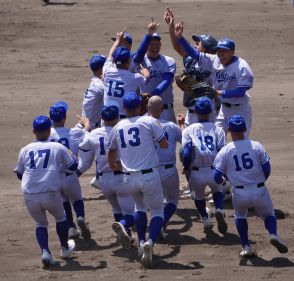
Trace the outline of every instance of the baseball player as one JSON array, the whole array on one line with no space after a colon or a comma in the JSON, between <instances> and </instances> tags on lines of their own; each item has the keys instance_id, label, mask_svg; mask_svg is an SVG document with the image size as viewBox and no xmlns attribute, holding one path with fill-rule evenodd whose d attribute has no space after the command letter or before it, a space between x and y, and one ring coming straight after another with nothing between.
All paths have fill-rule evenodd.
<instances>
[{"instance_id":1,"label":"baseball player","mask_svg":"<svg viewBox=\"0 0 294 281\"><path fill-rule=\"evenodd\" d=\"M247 128L245 118L239 115L233 115L228 122L228 127L233 141L223 147L216 157L214 163L215 168L214 173L214 178L217 183L221 183L223 174L227 177L233 186L233 193L232 198L235 222L241 241L242 246L241 257L251 257L253 254L248 238L248 232L247 213L249 207L254 207L256 212L264 221L264 225L270 235L270 242L280 253L284 253L288 252L288 248L277 234L277 224L272 202L265 183L270 174L271 167L268 156L263 146L258 142L246 139L245 134Z\"/></svg>"},{"instance_id":2,"label":"baseball player","mask_svg":"<svg viewBox=\"0 0 294 281\"><path fill-rule=\"evenodd\" d=\"M120 118L125 118L126 114L123 108L122 104L122 100L126 92L134 92L138 91L140 87L144 85L149 77L149 71L141 66L141 74L137 73L133 73L128 69L131 62L131 55L130 51L126 48L118 45L123 41L124 32L117 32L117 38L110 50L109 55L105 63L103 68L104 84L104 104L114 101L119 104L119 110Z\"/></svg>"},{"instance_id":3,"label":"baseball player","mask_svg":"<svg viewBox=\"0 0 294 281\"><path fill-rule=\"evenodd\" d=\"M160 95L164 102L164 109L161 115L161 119L162 119L176 123L175 114L173 108L173 90L172 85L176 71L176 64L174 59L170 57L166 56L160 54L161 46L161 38L159 34L154 32L152 35L148 34L146 35L141 43L142 50L146 50L144 54L143 52L133 60L137 65L135 69L138 72L140 69L140 65L148 69L150 73L150 77L146 84L142 85L140 89L142 93L149 93L151 96L156 95Z\"/></svg>"},{"instance_id":4,"label":"baseball player","mask_svg":"<svg viewBox=\"0 0 294 281\"><path fill-rule=\"evenodd\" d=\"M81 192L81 188L77 174L72 172L67 172L63 175L61 184L62 190L63 204L69 228L69 238L76 238L80 235L73 220L71 206L71 202L75 211L77 219L77 223L81 231L81 236L85 239L91 239L91 233L87 224L86 223L85 218L84 201ZM85 135L85 131L77 127L71 128L66 128L65 125L68 106L66 102L62 101L57 101L49 110L50 117L53 123L53 127L49 139L50 141L54 141L62 144L70 150L77 158L78 154L78 146L83 140Z\"/></svg>"},{"instance_id":5,"label":"baseball player","mask_svg":"<svg viewBox=\"0 0 294 281\"><path fill-rule=\"evenodd\" d=\"M235 114L240 114L244 116L247 126L247 130L244 136L248 137L250 132L252 116L251 106L249 102L250 97L247 91L252 87L253 81L253 74L247 62L243 59L234 55L235 49L235 45L234 41L228 38L220 39L216 47L217 51L216 55L201 53L190 45L182 35L183 31L183 22L177 24L175 28L175 33L178 42L181 46L190 56L196 60L201 67L210 68L212 73L211 75L213 87L217 90L218 94L222 101L221 107L215 123L222 128L226 133L228 130L227 122L229 117Z\"/></svg>"},{"instance_id":6,"label":"baseball player","mask_svg":"<svg viewBox=\"0 0 294 281\"><path fill-rule=\"evenodd\" d=\"M205 194L205 188L208 184L213 194L213 198L216 210L215 215L219 232L223 234L227 233L227 224L225 221L223 211L223 200L224 196L221 184L215 184L213 176L213 162L217 153L225 144L225 134L223 130L209 121L209 115L212 111L212 104L210 99L206 97L197 98L195 105L195 110L198 115L199 122L191 125L185 129L182 134L183 160L184 172L190 171L189 180L190 187L194 190L195 198L194 202L204 224L204 229L211 229L212 227L210 216L206 209Z\"/></svg>"},{"instance_id":7,"label":"baseball player","mask_svg":"<svg viewBox=\"0 0 294 281\"><path fill-rule=\"evenodd\" d=\"M108 149L109 136L112 129L117 123L119 119L119 110L117 105L110 104L103 107L102 112L102 118L104 122L104 126L93 130L79 147L80 151L79 165L78 169L79 173L83 173L90 168L95 156L96 160L96 173L100 188L105 197L112 206L115 222L112 226L113 230L117 233L118 241L122 244L123 248L128 249L131 247L131 228L134 224L134 202L131 196L127 192L127 188L123 180L123 172L119 171L113 171L108 164Z\"/></svg>"},{"instance_id":8,"label":"baseball player","mask_svg":"<svg viewBox=\"0 0 294 281\"><path fill-rule=\"evenodd\" d=\"M128 191L132 196L135 202L136 207L135 218L135 224L138 236L139 244L139 255L142 256L141 261L147 267L151 266L152 262L152 255L153 247L162 227L164 218L163 203L163 195L161 182L157 167L159 163L158 157L154 143L154 141L158 141L160 148L167 148L168 144L163 131L158 121L152 117L148 116L139 116L141 102L142 98L137 93L129 93L123 97L123 105L126 111L127 118L120 121L113 129L109 138L110 142L108 159L110 167L115 171L124 171L124 178ZM151 220L149 228L149 238L146 242L147 214L146 215L147 206L151 212ZM118 151L120 162L116 157Z\"/></svg>"},{"instance_id":9,"label":"baseball player","mask_svg":"<svg viewBox=\"0 0 294 281\"><path fill-rule=\"evenodd\" d=\"M173 47L177 52L183 59L183 63L186 73L188 73L192 71L195 72L197 71L198 75L204 79L210 85L212 85L211 72L210 68L206 69L202 67L200 67L196 60L195 60L187 54L179 44L175 35L175 20L173 12L171 9L167 8L164 14L164 18L169 28L170 37ZM216 49L217 41L214 37L210 35L204 34L198 36L194 34L191 36L195 43L194 48L201 52L211 54L216 54ZM185 126L198 122L197 115L194 111L194 107L195 101L188 95L184 93L183 98L183 105L188 108L188 110L185 119ZM216 114L215 110L216 104L220 101L213 99L213 110L210 116L210 121L214 122L216 118Z\"/></svg>"},{"instance_id":10,"label":"baseball player","mask_svg":"<svg viewBox=\"0 0 294 281\"><path fill-rule=\"evenodd\" d=\"M61 245L60 258L68 258L76 246L74 240L68 240L68 228L63 208L61 195L59 190L61 186L60 168L72 172L76 170L78 164L75 156L66 148L62 145L58 143L49 142L48 139L50 135L51 125L51 120L45 116L37 116L33 122L33 132L36 136L36 140L21 149L18 160L17 166L14 170L21 182L21 187L24 194L24 200L28 211L36 224L36 238L42 253L41 259L46 268L54 264L54 260L48 245L48 222L46 212L47 211L56 219L56 229Z\"/></svg>"},{"instance_id":11,"label":"baseball player","mask_svg":"<svg viewBox=\"0 0 294 281\"><path fill-rule=\"evenodd\" d=\"M104 87L102 79L102 72L103 66L106 60L106 57L102 55L94 55L91 59L89 65L92 71L94 76L92 78L89 86L85 92L83 100L82 111L82 116L88 117L90 124L90 129L92 130L100 126L101 114L103 103L104 91Z\"/></svg>"},{"instance_id":12,"label":"baseball player","mask_svg":"<svg viewBox=\"0 0 294 281\"><path fill-rule=\"evenodd\" d=\"M160 119L160 116L163 110L163 99L159 96L152 96L148 101L148 111L151 116L159 121L165 133L165 136L169 143L168 149L163 149L157 144L157 151L159 159L159 166L158 170L160 175L163 191L164 198L166 202L164 209L164 218L163 227L165 227L172 216L175 212L177 208L179 196L179 177L178 172L176 166L176 146L177 142L181 142L182 135L182 131L175 123L168 121ZM163 238L166 238L166 234L162 231Z\"/></svg>"}]
</instances>

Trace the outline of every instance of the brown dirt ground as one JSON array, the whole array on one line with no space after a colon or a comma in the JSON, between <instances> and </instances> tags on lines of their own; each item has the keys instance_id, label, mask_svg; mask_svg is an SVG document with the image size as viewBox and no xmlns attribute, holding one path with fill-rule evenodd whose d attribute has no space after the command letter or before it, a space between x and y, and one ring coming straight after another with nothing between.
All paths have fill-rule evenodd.
<instances>
[{"instance_id":1,"label":"brown dirt ground","mask_svg":"<svg viewBox=\"0 0 294 281\"><path fill-rule=\"evenodd\" d=\"M293 167L294 132L293 127L294 103L293 90L294 34L293 7L291 0L256 0L244 1L238 0L212 1L142 1L134 0L100 1L88 0L56 1L54 5L43 6L39 0L0 0L0 102L1 152L0 173L1 177L0 200L0 280L163 280L264 280L271 279L293 281L294 266L294 252L293 189L294 177L291 171ZM91 77L87 64L89 57L96 52L107 53L111 43L109 37L126 26L133 36L135 49L145 32L151 15L161 23L160 32L163 38L162 53L176 57L179 72L183 67L179 56L173 51L162 15L166 5L175 10L177 19L184 20L186 38L195 33L210 33L216 37L230 36L237 42L237 54L248 61L255 75L254 87L251 92L254 115L252 138L262 142L271 156L272 172L268 184L275 207L287 213L286 219L278 221L279 232L289 246L289 253L282 256L270 246L267 234L260 219L250 215L249 222L250 239L259 257L248 261L239 260L240 247L233 221L231 205L227 205L227 217L229 224L229 232L224 238L216 232L205 234L191 200L181 200L177 211L168 228L169 239L167 244L157 244L155 250L154 269L146 270L140 267L135 246L127 253L121 250L111 229L112 217L110 207L100 194L88 184L93 174L93 169L81 178L86 205L87 216L93 235L91 242L79 240L74 258L65 263L58 258L59 247L53 221L50 217L50 245L59 264L53 270L43 270L40 261L39 250L34 237L34 225L24 206L19 182L12 173L20 148L33 140L31 121L35 115L48 113L48 106L58 99L66 99L70 105L68 126L72 126L76 123L75 115L81 112L82 97ZM176 112L183 112L181 92L175 88Z\"/></svg>"}]
</instances>

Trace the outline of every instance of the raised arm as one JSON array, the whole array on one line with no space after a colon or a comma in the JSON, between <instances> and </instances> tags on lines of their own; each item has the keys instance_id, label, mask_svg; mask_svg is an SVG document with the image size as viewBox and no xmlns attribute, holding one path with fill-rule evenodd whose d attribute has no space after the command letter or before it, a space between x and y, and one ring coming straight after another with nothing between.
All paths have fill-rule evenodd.
<instances>
[{"instance_id":1,"label":"raised arm","mask_svg":"<svg viewBox=\"0 0 294 281\"><path fill-rule=\"evenodd\" d=\"M177 41L177 39L175 33L175 26L174 22L175 20L173 12L171 9L167 8L164 14L164 19L167 24L169 28L169 31L170 39L172 43L174 50L183 58L187 56L187 54L179 44Z\"/></svg>"},{"instance_id":2,"label":"raised arm","mask_svg":"<svg viewBox=\"0 0 294 281\"><path fill-rule=\"evenodd\" d=\"M113 60L113 55L118 46L123 42L124 34L126 30L126 28L121 32L117 32L116 37L116 42L115 40L111 48L110 49L108 56L109 61L110 60Z\"/></svg>"}]
</instances>

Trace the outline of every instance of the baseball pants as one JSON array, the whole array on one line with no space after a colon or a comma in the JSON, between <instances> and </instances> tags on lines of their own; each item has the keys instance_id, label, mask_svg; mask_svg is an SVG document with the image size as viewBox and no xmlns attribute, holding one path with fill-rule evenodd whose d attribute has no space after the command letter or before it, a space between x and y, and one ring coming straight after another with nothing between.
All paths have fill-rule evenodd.
<instances>
[{"instance_id":1,"label":"baseball pants","mask_svg":"<svg viewBox=\"0 0 294 281\"><path fill-rule=\"evenodd\" d=\"M61 179L61 194L64 202L71 201L69 202L74 202L79 200L83 200L82 194L81 191L81 187L78 176L74 173L73 174L66 176L67 175L62 175Z\"/></svg>"}]
</instances>

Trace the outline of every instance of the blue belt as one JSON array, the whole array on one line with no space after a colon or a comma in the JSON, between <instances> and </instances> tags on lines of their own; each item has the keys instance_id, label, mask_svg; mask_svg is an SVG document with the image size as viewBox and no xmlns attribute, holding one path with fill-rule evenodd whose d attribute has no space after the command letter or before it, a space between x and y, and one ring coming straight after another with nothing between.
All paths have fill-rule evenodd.
<instances>
[{"instance_id":1,"label":"blue belt","mask_svg":"<svg viewBox=\"0 0 294 281\"><path fill-rule=\"evenodd\" d=\"M264 182L260 183L259 183L255 186L257 186L257 188L263 187L264 186ZM244 186L235 186L235 188L242 189L244 189Z\"/></svg>"},{"instance_id":2,"label":"blue belt","mask_svg":"<svg viewBox=\"0 0 294 281\"><path fill-rule=\"evenodd\" d=\"M199 171L200 168L198 167L192 167L192 170ZM214 169L214 167L212 166L209 167L212 169ZM200 167L203 168L210 168L208 167Z\"/></svg>"}]
</instances>

